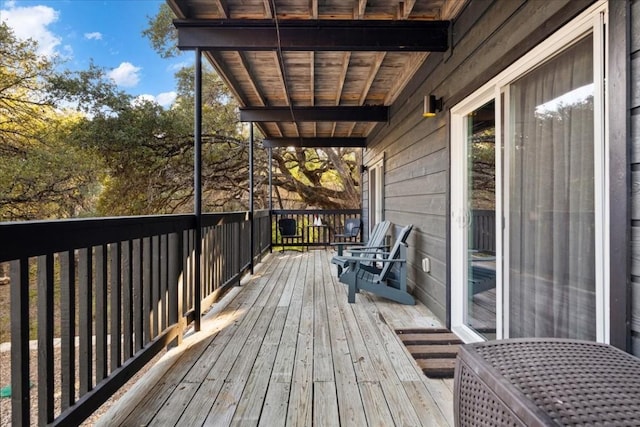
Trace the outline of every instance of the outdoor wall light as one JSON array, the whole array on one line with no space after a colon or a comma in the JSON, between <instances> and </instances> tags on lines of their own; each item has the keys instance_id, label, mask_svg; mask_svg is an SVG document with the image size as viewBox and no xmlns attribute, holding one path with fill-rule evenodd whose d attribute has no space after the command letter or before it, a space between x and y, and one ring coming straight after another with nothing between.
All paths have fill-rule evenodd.
<instances>
[{"instance_id":1,"label":"outdoor wall light","mask_svg":"<svg viewBox=\"0 0 640 427\"><path fill-rule=\"evenodd\" d=\"M363 174L368 171L368 167L364 165L360 165L360 173Z\"/></svg>"},{"instance_id":2,"label":"outdoor wall light","mask_svg":"<svg viewBox=\"0 0 640 427\"><path fill-rule=\"evenodd\" d=\"M437 112L442 111L443 106L443 102L442 98L438 98L434 95L424 96L424 106L423 117L428 118L435 117Z\"/></svg>"}]
</instances>

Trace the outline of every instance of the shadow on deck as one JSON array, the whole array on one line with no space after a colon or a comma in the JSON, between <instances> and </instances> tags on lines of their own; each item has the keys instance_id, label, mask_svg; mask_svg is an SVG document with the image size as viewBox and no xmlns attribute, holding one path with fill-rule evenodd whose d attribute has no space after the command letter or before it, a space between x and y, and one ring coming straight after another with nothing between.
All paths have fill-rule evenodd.
<instances>
[{"instance_id":1,"label":"shadow on deck","mask_svg":"<svg viewBox=\"0 0 640 427\"><path fill-rule=\"evenodd\" d=\"M202 331L186 338L181 346L170 351L103 416L98 425L264 425L268 426L295 425L453 425L452 380L432 380L425 377L393 331L397 328L440 326L438 322L423 305L404 306L384 301L364 292L358 295L356 304L348 304L345 286L336 281L334 267L330 263L331 251L311 251L303 254L289 252L271 255L241 287L235 288L202 321Z\"/></svg>"}]
</instances>

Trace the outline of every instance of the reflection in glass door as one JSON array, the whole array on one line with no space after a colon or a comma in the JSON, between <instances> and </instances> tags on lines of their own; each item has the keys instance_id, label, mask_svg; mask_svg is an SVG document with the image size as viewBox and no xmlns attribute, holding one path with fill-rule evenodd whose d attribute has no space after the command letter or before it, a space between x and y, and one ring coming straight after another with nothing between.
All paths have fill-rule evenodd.
<instances>
[{"instance_id":1,"label":"reflection in glass door","mask_svg":"<svg viewBox=\"0 0 640 427\"><path fill-rule=\"evenodd\" d=\"M495 103L493 99L466 116L466 151L467 155L466 180L465 220L467 224L466 243L466 266L467 270L465 290L465 308L463 314L464 324L486 339L496 339L496 232L495 228L496 196Z\"/></svg>"}]
</instances>

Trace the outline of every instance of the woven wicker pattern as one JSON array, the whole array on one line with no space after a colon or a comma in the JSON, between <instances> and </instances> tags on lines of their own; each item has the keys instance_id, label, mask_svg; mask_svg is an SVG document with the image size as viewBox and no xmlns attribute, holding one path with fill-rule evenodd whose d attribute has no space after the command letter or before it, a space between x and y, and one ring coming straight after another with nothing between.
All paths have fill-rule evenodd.
<instances>
[{"instance_id":1,"label":"woven wicker pattern","mask_svg":"<svg viewBox=\"0 0 640 427\"><path fill-rule=\"evenodd\" d=\"M535 405L549 416L549 420L560 425L640 425L640 360L613 347L589 342L551 339L547 340L510 340L472 345L470 354L476 353L479 359L490 366L486 373L491 376L496 371ZM461 389L466 385L461 378L460 393L464 394ZM459 410L463 411L461 402Z\"/></svg>"},{"instance_id":2,"label":"woven wicker pattern","mask_svg":"<svg viewBox=\"0 0 640 427\"><path fill-rule=\"evenodd\" d=\"M456 403L457 410L456 417L457 425L464 426L520 426L524 425L497 399L493 392L486 387L473 373L466 364L458 364L457 368L459 377L458 382L459 392L456 397L458 400Z\"/></svg>"}]
</instances>

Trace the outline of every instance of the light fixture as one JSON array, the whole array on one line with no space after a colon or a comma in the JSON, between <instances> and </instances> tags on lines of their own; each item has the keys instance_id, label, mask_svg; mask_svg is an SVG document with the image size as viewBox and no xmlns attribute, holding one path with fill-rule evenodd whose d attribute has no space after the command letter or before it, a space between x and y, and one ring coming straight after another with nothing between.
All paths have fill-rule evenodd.
<instances>
[{"instance_id":1,"label":"light fixture","mask_svg":"<svg viewBox=\"0 0 640 427\"><path fill-rule=\"evenodd\" d=\"M360 168L360 173L363 174L367 172L368 168L366 165L362 165L361 163Z\"/></svg>"},{"instance_id":2,"label":"light fixture","mask_svg":"<svg viewBox=\"0 0 640 427\"><path fill-rule=\"evenodd\" d=\"M435 117L437 112L442 111L443 106L443 102L442 98L438 98L434 95L424 96L424 106L423 117L428 118Z\"/></svg>"}]
</instances>

